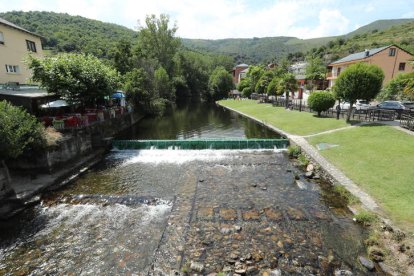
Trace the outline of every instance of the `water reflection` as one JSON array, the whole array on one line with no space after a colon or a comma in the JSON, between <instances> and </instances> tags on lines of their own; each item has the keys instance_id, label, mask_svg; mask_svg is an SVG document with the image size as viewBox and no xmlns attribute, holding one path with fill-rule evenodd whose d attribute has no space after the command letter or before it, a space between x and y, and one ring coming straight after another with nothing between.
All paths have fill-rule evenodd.
<instances>
[{"instance_id":1,"label":"water reflection","mask_svg":"<svg viewBox=\"0 0 414 276\"><path fill-rule=\"evenodd\" d=\"M262 126L235 113L223 109L222 107L200 103L190 103L180 104L171 109L166 116L159 118L146 118L141 121L129 129L121 133L117 138L120 139L185 139L208 138L279 138L280 136L274 132Z\"/></svg>"}]
</instances>

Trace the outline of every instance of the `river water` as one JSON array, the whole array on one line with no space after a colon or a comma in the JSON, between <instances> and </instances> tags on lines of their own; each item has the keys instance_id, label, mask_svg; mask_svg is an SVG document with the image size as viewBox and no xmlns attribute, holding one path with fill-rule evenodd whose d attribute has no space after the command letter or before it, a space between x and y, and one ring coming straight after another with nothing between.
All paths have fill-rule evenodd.
<instances>
[{"instance_id":1,"label":"river water","mask_svg":"<svg viewBox=\"0 0 414 276\"><path fill-rule=\"evenodd\" d=\"M266 269L280 269L284 275L330 275L348 270L356 274L366 274L355 260L364 252L364 231L354 224L349 213L341 207L340 199L332 196L328 185L309 181L302 177L303 173L287 157L285 151L271 150L131 150L119 151L113 150L97 165L67 187L43 197L41 203L7 222L1 222L0 275L169 275L173 272L200 272L205 273L235 270L242 274L248 271L253 275ZM120 134L119 138L140 139L242 138L278 138L278 135L249 120L215 106L193 104L179 106L164 118L149 118Z\"/></svg>"}]
</instances>

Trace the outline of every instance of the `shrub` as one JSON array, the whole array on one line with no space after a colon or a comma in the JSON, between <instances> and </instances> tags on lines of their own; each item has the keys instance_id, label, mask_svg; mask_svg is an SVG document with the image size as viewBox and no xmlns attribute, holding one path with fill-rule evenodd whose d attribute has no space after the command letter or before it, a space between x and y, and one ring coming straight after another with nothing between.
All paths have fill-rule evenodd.
<instances>
[{"instance_id":1,"label":"shrub","mask_svg":"<svg viewBox=\"0 0 414 276\"><path fill-rule=\"evenodd\" d=\"M299 164L304 167L306 167L309 163L309 161L305 155L301 153L300 155L299 153L298 160Z\"/></svg>"},{"instance_id":2,"label":"shrub","mask_svg":"<svg viewBox=\"0 0 414 276\"><path fill-rule=\"evenodd\" d=\"M332 93L323 91L316 91L312 93L311 94L308 99L308 104L310 108L318 112L318 116L320 116L322 111L326 111L330 108L334 106L335 102L335 99Z\"/></svg>"},{"instance_id":3,"label":"shrub","mask_svg":"<svg viewBox=\"0 0 414 276\"><path fill-rule=\"evenodd\" d=\"M44 134L44 128L42 124L38 122L36 118L28 113L20 107L17 107L5 101L0 101L0 160L4 160L17 158L26 151L43 147L45 143Z\"/></svg>"},{"instance_id":4,"label":"shrub","mask_svg":"<svg viewBox=\"0 0 414 276\"><path fill-rule=\"evenodd\" d=\"M344 186L340 185L335 185L333 189L333 191L343 198L346 202L348 204L355 204L359 202L359 199L349 192Z\"/></svg>"},{"instance_id":5,"label":"shrub","mask_svg":"<svg viewBox=\"0 0 414 276\"><path fill-rule=\"evenodd\" d=\"M301 148L298 146L289 146L288 149L288 153L289 157L294 158L298 158L298 157L301 153Z\"/></svg>"},{"instance_id":6,"label":"shrub","mask_svg":"<svg viewBox=\"0 0 414 276\"><path fill-rule=\"evenodd\" d=\"M358 223L365 225L363 226L368 226L372 224L374 222L378 220L378 217L374 214L370 212L363 210L354 216L354 220Z\"/></svg>"}]
</instances>

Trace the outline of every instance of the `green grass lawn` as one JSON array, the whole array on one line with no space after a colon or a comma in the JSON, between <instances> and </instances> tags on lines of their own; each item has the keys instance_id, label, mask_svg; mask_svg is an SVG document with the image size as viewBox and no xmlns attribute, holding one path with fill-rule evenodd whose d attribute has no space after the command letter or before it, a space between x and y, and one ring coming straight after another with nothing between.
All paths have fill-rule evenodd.
<instances>
[{"instance_id":1,"label":"green grass lawn","mask_svg":"<svg viewBox=\"0 0 414 276\"><path fill-rule=\"evenodd\" d=\"M339 145L339 146L319 151L319 152L340 169L349 177L377 200L389 217L394 221L411 232L414 232L414 136L405 133L388 126L380 126L369 126L357 127L332 133L315 136L307 139L314 146L319 143L329 143Z\"/></svg>"},{"instance_id":2,"label":"green grass lawn","mask_svg":"<svg viewBox=\"0 0 414 276\"><path fill-rule=\"evenodd\" d=\"M318 118L313 113L287 110L282 107L274 107L270 104L257 104L257 101L251 100L221 100L220 104L237 110L274 126L291 134L300 135L308 135L347 126L347 123L342 119L338 120L331 118L324 118L326 117Z\"/></svg>"}]
</instances>

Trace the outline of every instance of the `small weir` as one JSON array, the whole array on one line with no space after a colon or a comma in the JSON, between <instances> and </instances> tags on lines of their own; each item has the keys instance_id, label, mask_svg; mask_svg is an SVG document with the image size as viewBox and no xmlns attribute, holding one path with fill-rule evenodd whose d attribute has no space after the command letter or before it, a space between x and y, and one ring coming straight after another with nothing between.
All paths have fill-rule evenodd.
<instances>
[{"instance_id":1,"label":"small weir","mask_svg":"<svg viewBox=\"0 0 414 276\"><path fill-rule=\"evenodd\" d=\"M216 149L238 149L236 150L245 149L284 149L288 147L289 143L289 139L192 139L188 140L114 140L112 144L114 148L122 150L127 149L170 149L193 150Z\"/></svg>"}]
</instances>

